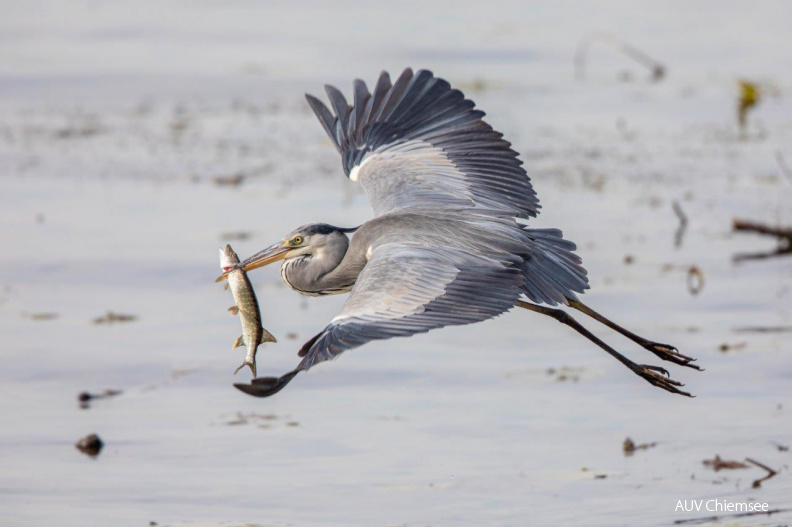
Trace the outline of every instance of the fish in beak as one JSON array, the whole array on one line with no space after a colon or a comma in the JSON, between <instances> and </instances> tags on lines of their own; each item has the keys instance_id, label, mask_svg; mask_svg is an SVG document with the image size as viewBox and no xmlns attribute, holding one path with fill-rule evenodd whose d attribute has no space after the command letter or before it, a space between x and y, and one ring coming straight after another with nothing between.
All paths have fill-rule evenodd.
<instances>
[{"instance_id":1,"label":"fish in beak","mask_svg":"<svg viewBox=\"0 0 792 527\"><path fill-rule=\"evenodd\" d=\"M224 273L216 279L216 283L227 278L229 272L239 269L246 271L262 267L271 263L285 259L287 254L294 248L284 243L277 243L257 253L232 267L224 268Z\"/></svg>"}]
</instances>

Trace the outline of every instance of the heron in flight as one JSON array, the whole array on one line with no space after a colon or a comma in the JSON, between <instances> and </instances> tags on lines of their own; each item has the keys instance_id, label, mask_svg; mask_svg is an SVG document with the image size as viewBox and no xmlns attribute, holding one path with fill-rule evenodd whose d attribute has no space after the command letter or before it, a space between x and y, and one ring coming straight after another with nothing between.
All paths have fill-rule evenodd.
<instances>
[{"instance_id":1,"label":"heron in flight","mask_svg":"<svg viewBox=\"0 0 792 527\"><path fill-rule=\"evenodd\" d=\"M383 71L371 93L363 81L355 80L352 104L334 86L325 86L332 110L310 94L306 99L340 154L346 176L364 189L375 217L357 228L341 228L325 224L310 224L295 229L282 240L241 262L237 268L251 270L282 260L281 277L290 288L307 296L350 293L340 313L298 351L302 359L295 369L279 377L255 378L248 384L234 385L252 396L265 397L277 393L300 372L373 340L404 337L442 327L482 322L517 307L556 319L586 337L650 384L676 394L690 396L662 367L635 363L592 334L559 305L575 309L618 332L665 361L697 369L692 358L681 354L675 347L647 340L616 324L582 303L577 296L589 288L586 272L572 242L564 238L560 229L531 229L526 221L539 213L540 205L532 183L510 143L483 120L484 114L463 93L429 71L405 69L395 82Z\"/></svg>"}]
</instances>

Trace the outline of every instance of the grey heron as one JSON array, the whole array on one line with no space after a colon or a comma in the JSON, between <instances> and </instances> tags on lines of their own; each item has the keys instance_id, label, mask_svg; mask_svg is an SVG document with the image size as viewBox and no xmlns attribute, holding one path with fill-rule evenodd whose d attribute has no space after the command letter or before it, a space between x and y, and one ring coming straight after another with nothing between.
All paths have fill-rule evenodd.
<instances>
[{"instance_id":1,"label":"grey heron","mask_svg":"<svg viewBox=\"0 0 792 527\"><path fill-rule=\"evenodd\" d=\"M700 370L673 346L657 343L634 334L583 304L577 296L588 289L587 273L573 243L563 237L559 229L534 229L526 221L539 213L540 204L530 179L509 142L483 120L485 114L459 91L429 71L406 69L395 82L383 71L371 93L363 81L355 79L352 105L335 86L325 86L332 110L310 94L306 99L340 154L345 175L364 189L375 217L357 228L346 229L324 224L311 224L295 229L282 240L239 263L247 271L282 260L281 277L290 288L304 295L350 294L339 314L298 352L302 359L295 369L279 377L255 378L250 383L234 385L249 395L264 397L277 393L300 372L373 340L409 336L445 326L471 324L489 319L517 307L554 318L587 338L651 384L673 393L689 396L663 367L635 363L592 334L559 305L578 310L618 332L665 361Z\"/></svg>"}]
</instances>

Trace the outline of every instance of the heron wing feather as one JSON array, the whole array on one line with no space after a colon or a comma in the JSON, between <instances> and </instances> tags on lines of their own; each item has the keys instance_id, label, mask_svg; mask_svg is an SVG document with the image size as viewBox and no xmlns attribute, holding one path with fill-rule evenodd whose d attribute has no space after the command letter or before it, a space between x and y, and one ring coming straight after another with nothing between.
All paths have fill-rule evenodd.
<instances>
[{"instance_id":1,"label":"heron wing feather","mask_svg":"<svg viewBox=\"0 0 792 527\"><path fill-rule=\"evenodd\" d=\"M415 206L457 206L478 207L510 212L516 217L528 218L538 215L540 204L530 180L510 143L482 119L485 113L475 108L475 104L444 80L423 69L414 74L407 68L392 85L386 72L382 72L372 96L362 81L356 79L353 106L349 105L339 90L329 85L326 89L333 111L313 96L307 95L309 103L341 155L345 173L364 187L376 215Z\"/></svg>"},{"instance_id":2,"label":"heron wing feather","mask_svg":"<svg viewBox=\"0 0 792 527\"><path fill-rule=\"evenodd\" d=\"M501 261L496 256L486 257L451 248L434 247L430 250L418 245L391 243L377 247L358 278L344 307L322 333L307 343L300 353L304 358L297 369L306 370L320 362L334 358L346 350L357 347L370 341L411 335L450 325L462 325L489 319L511 309L518 299L523 278L522 271L513 265L506 255Z\"/></svg>"}]
</instances>

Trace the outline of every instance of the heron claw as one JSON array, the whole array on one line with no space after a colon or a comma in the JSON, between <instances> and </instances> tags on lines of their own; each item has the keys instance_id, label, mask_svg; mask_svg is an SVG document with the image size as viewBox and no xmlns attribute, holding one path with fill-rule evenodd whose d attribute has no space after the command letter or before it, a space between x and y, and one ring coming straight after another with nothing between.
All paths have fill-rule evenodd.
<instances>
[{"instance_id":1,"label":"heron claw","mask_svg":"<svg viewBox=\"0 0 792 527\"><path fill-rule=\"evenodd\" d=\"M671 379L667 370L658 366L634 364L631 368L632 371L654 386L658 387L672 393L683 395L689 397L695 397L689 393L678 389L684 386L681 382Z\"/></svg>"},{"instance_id":2,"label":"heron claw","mask_svg":"<svg viewBox=\"0 0 792 527\"><path fill-rule=\"evenodd\" d=\"M666 378L670 378L670 373L664 368L658 366L648 365L639 365L642 367L646 369L658 372L666 376Z\"/></svg>"},{"instance_id":3,"label":"heron claw","mask_svg":"<svg viewBox=\"0 0 792 527\"><path fill-rule=\"evenodd\" d=\"M676 347L669 345L648 341L642 346L646 349L661 359L667 361L683 366L702 371L704 370L696 365L690 363L696 361L696 358L689 357L680 353Z\"/></svg>"}]
</instances>

